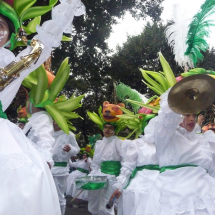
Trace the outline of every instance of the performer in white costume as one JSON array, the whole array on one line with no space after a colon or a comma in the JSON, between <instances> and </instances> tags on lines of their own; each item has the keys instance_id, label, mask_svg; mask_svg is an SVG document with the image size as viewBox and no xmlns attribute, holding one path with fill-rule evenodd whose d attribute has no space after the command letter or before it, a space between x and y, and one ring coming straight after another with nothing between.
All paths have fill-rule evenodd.
<instances>
[{"instance_id":1,"label":"performer in white costume","mask_svg":"<svg viewBox=\"0 0 215 215\"><path fill-rule=\"evenodd\" d=\"M68 162L70 157L76 155L79 151L80 149L76 141L75 136L72 132L68 133L70 134L68 135L62 131L58 125L54 122L53 125L54 125L54 129L55 131L53 136L55 140L53 148L53 153L54 167L52 167L51 171L54 179L58 194L61 210L62 215L66 214L65 213L66 204L66 200L64 196L65 192L66 192L67 180L69 173L69 166Z\"/></svg>"},{"instance_id":2,"label":"performer in white costume","mask_svg":"<svg viewBox=\"0 0 215 215\"><path fill-rule=\"evenodd\" d=\"M128 186L124 189L123 189L121 198L119 202L119 208L117 214L120 215L135 215L138 211L137 212L138 205L143 205L145 202L153 187L157 177L159 174L159 166L157 165L156 152L155 146L153 143L153 139L151 143L145 141L145 137L141 135L141 137L130 142L127 149L131 153L134 149L136 152L136 160L135 165L136 169L133 172L131 176L131 180Z\"/></svg>"},{"instance_id":3,"label":"performer in white costume","mask_svg":"<svg viewBox=\"0 0 215 215\"><path fill-rule=\"evenodd\" d=\"M90 166L90 165L92 161L90 157L87 157L87 154L84 153L84 154L79 155L82 156L82 159L78 160L75 162L71 162L69 163L70 167L73 167L78 169L70 173L68 178L67 181L67 185L66 194L71 196L73 197L77 196L80 191L81 190L77 190L75 180L78 178L87 176L89 174ZM84 200L88 200L88 191L84 191L76 198Z\"/></svg>"},{"instance_id":4,"label":"performer in white costume","mask_svg":"<svg viewBox=\"0 0 215 215\"><path fill-rule=\"evenodd\" d=\"M114 133L115 128L113 124L108 123L104 125L104 135L103 139L96 142L94 155L93 160L91 166L92 172L88 175L95 176L108 176L108 186L106 189L94 190L89 190L89 195L88 210L94 215L100 214L109 215L114 215L114 207L110 208L111 209L106 208L106 205L109 201L113 193L115 196L119 197L123 189L127 184L130 176L133 170L134 163L128 161L136 159L130 154L126 155L122 148L122 145L126 146L126 141L124 141L115 136Z\"/></svg>"},{"instance_id":5,"label":"performer in white costume","mask_svg":"<svg viewBox=\"0 0 215 215\"><path fill-rule=\"evenodd\" d=\"M42 27L38 27L38 35L36 36L42 43L43 41L45 47L36 64L32 65L32 67L25 69L18 78L4 88L2 92L0 92L0 100L3 104L3 108L0 104L0 126L1 130L0 159L0 179L1 183L0 188L0 214L11 215L11 214L22 215L61 215L60 210L59 203L55 186L51 173L47 165L36 150L32 147L31 142L23 133L21 129L6 119L6 117L2 110L5 110L10 104L20 86L23 79L49 57L52 47L60 44L63 31L70 25L77 8L75 3L79 4L78 7L80 10L80 2L76 1L62 1L62 4L53 9L53 20L44 23ZM20 57L29 54L31 50L31 46L20 53L16 58L12 52L2 47L9 39L3 40L7 37L0 36L0 67L4 67L16 59L20 62ZM0 0L0 14L6 12L10 13L13 9L5 3ZM0 15L1 28L8 22ZM3 77L1 76L1 81Z\"/></svg>"},{"instance_id":6,"label":"performer in white costume","mask_svg":"<svg viewBox=\"0 0 215 215\"><path fill-rule=\"evenodd\" d=\"M52 160L53 146L55 140L53 137L54 130L53 127L53 122L52 118L47 111L43 110L40 108L33 107L32 103L28 103L27 108L27 112L32 114L24 128L23 131L32 142L36 144L36 148L39 152L43 158L48 164L50 168L53 167L54 163L53 158Z\"/></svg>"},{"instance_id":7,"label":"performer in white costume","mask_svg":"<svg viewBox=\"0 0 215 215\"><path fill-rule=\"evenodd\" d=\"M211 147L214 149L215 143L215 136L212 131L205 132L204 134L196 134L195 125L195 114L189 114L182 116L172 111L169 106L167 99L169 91L162 95L160 104L161 108L157 117L151 120L145 130L145 137L146 141L153 140L156 146L158 160L160 167L160 173L157 179L154 187L151 191L149 196L146 202L138 207L137 212L138 215L187 215L211 215L215 214L215 179L210 175L214 175L214 165L213 154Z\"/></svg>"}]
</instances>

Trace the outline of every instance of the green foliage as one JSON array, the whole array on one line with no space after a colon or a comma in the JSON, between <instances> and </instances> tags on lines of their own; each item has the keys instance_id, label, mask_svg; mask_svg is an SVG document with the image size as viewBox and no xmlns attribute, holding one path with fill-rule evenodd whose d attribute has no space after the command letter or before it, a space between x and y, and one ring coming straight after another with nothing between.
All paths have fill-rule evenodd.
<instances>
[{"instance_id":1,"label":"green foliage","mask_svg":"<svg viewBox=\"0 0 215 215\"><path fill-rule=\"evenodd\" d=\"M208 48L208 44L205 39L209 36L209 27L214 26L214 20L208 20L209 16L215 13L215 0L206 0L202 6L201 5L201 10L194 16L192 21L189 27L189 29L187 37L187 43L188 47L184 55L188 55L192 60L195 66L198 61L203 59L203 55L202 55L201 51L205 52Z\"/></svg>"}]
</instances>

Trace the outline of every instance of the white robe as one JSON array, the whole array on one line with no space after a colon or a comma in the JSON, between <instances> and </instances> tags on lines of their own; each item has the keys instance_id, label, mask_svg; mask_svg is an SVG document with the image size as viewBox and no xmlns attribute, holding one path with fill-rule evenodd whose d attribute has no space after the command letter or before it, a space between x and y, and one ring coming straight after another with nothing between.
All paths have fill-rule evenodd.
<instances>
[{"instance_id":1,"label":"white robe","mask_svg":"<svg viewBox=\"0 0 215 215\"><path fill-rule=\"evenodd\" d=\"M30 130L27 137L34 143L35 143L34 147L37 149L45 161L50 163L52 167L54 165L53 158L52 160L53 145L55 140L53 137L54 130L53 127L53 121L50 115L45 111L41 111L33 114L32 115L29 119L29 121L25 126L23 130L25 134Z\"/></svg>"},{"instance_id":2,"label":"white robe","mask_svg":"<svg viewBox=\"0 0 215 215\"><path fill-rule=\"evenodd\" d=\"M159 174L153 190L151 190L150 194L145 204L139 206L137 215L209 215L215 215L215 180L212 176L214 175L214 154L212 149L215 145L215 135L207 132L204 134L196 134L196 128L191 133L179 126L179 125L182 120L182 116L173 112L169 107L167 102L168 92L162 96L160 105L162 105L157 117L151 120L145 130L145 139L151 139L155 143L157 156L160 167L167 166L184 165L197 165L197 167L183 167L172 170L167 170Z\"/></svg>"},{"instance_id":3,"label":"white robe","mask_svg":"<svg viewBox=\"0 0 215 215\"><path fill-rule=\"evenodd\" d=\"M32 147L31 142L16 125L4 119L0 119L0 132L1 130L0 150L0 214L9 215L15 214L18 215L59 215L61 214L55 185L50 171L46 162L41 157L39 153ZM27 75L38 67L49 57L53 47L59 47L63 32L67 32L75 15L81 15L84 11L84 7L79 0L61 0L61 3L52 9L52 19L44 23L41 27L37 27L38 36L34 36L43 43L44 49L36 64L35 64L21 72L20 77L18 78L5 88L0 94L0 99L3 106L3 110L7 109L17 92L20 86L22 81ZM21 56L27 55L31 52L31 47L26 47L16 58L12 52L4 48L0 48L0 67L4 67L14 60L18 60L19 62Z\"/></svg>"},{"instance_id":4,"label":"white robe","mask_svg":"<svg viewBox=\"0 0 215 215\"><path fill-rule=\"evenodd\" d=\"M33 147L31 142L16 125L5 119L0 119L1 136L0 153L0 214L9 215L15 214L18 215L48 215L46 214L55 215L60 215L60 210L58 198L54 182L49 168L46 162L41 157L37 150Z\"/></svg>"},{"instance_id":5,"label":"white robe","mask_svg":"<svg viewBox=\"0 0 215 215\"><path fill-rule=\"evenodd\" d=\"M145 201L152 189L157 178L159 174L159 170L152 170L144 169L142 170L137 172L134 178L132 178L128 186L124 189L123 189L121 198L119 202L119 204L118 215L136 215L138 206L144 204ZM157 165L158 162L156 158L156 151L155 146L153 143L149 143L145 141L145 137L141 135L141 137L132 141L131 142L128 147L127 150L131 153L132 149L136 151L136 158L135 167L140 167L146 165Z\"/></svg>"},{"instance_id":6,"label":"white robe","mask_svg":"<svg viewBox=\"0 0 215 215\"><path fill-rule=\"evenodd\" d=\"M64 167L58 166L53 166L51 170L54 180L58 194L59 201L61 208L61 214L64 215L66 206L66 200L64 196L65 192L66 192L67 180L69 173L69 167L68 162L70 157L76 155L80 150L75 138L75 135L71 132L69 132L68 136L66 133L61 130L57 131L55 131L53 136L55 140L53 147L53 158L54 162L66 162L68 166ZM62 148L66 145L68 145L72 148L69 152L65 152Z\"/></svg>"},{"instance_id":7,"label":"white robe","mask_svg":"<svg viewBox=\"0 0 215 215\"><path fill-rule=\"evenodd\" d=\"M71 172L67 180L67 185L66 194L71 196L74 197L81 191L77 189L76 186L75 180L78 178L87 176L87 173L84 173L78 170L74 170L76 171ZM70 165L70 167L79 168L81 168L85 170L89 171L90 165L92 161L91 158L88 158L86 163L85 160L79 160L75 162L71 162ZM84 191L76 198L84 200L88 200L88 191L86 190Z\"/></svg>"}]
</instances>

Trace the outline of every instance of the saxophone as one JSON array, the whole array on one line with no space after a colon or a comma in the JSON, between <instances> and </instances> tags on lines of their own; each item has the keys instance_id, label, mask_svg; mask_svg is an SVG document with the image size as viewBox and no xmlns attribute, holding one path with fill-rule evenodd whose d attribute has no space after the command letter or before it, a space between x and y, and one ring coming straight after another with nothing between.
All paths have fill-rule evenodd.
<instances>
[{"instance_id":1,"label":"saxophone","mask_svg":"<svg viewBox=\"0 0 215 215\"><path fill-rule=\"evenodd\" d=\"M21 27L19 30L19 40L23 41L26 44L28 44L33 48L32 49L30 53L30 54L21 57L21 60L17 62L16 60L13 61L8 65L4 68L0 68L0 91L1 91L13 81L20 76L20 73L27 68L28 68L34 63L36 63L40 56L44 47L42 43L40 41L33 39L29 42L31 43L29 44L27 38L27 34L25 32Z\"/></svg>"}]
</instances>

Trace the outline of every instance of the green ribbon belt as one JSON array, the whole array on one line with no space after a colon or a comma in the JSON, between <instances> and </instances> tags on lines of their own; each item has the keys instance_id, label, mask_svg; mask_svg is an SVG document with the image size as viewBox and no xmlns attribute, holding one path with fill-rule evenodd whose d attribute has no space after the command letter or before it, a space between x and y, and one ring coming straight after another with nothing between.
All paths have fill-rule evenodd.
<instances>
[{"instance_id":1,"label":"green ribbon belt","mask_svg":"<svg viewBox=\"0 0 215 215\"><path fill-rule=\"evenodd\" d=\"M133 171L130 177L127 185L124 189L126 189L129 185L131 181L131 179L133 179L136 175L138 171L142 171L144 169L153 170L160 171L159 165L145 165L137 167L133 170Z\"/></svg>"},{"instance_id":2,"label":"green ribbon belt","mask_svg":"<svg viewBox=\"0 0 215 215\"><path fill-rule=\"evenodd\" d=\"M87 183L81 187L81 189L86 190L95 190L100 189L106 186L106 183L105 182L97 183L89 182ZM76 186L77 185L81 182L76 182Z\"/></svg>"},{"instance_id":3,"label":"green ribbon belt","mask_svg":"<svg viewBox=\"0 0 215 215\"><path fill-rule=\"evenodd\" d=\"M144 165L142 166L136 167L133 171L130 177L130 178L134 178L137 173L137 171L142 171L143 169L154 170L160 171L159 165Z\"/></svg>"},{"instance_id":4,"label":"green ribbon belt","mask_svg":"<svg viewBox=\"0 0 215 215\"><path fill-rule=\"evenodd\" d=\"M55 162L54 165L56 167L67 167L67 162Z\"/></svg>"},{"instance_id":5,"label":"green ribbon belt","mask_svg":"<svg viewBox=\"0 0 215 215\"><path fill-rule=\"evenodd\" d=\"M101 164L101 172L103 172L103 173L112 175L119 176L121 167L121 162L119 161L103 161Z\"/></svg>"},{"instance_id":6,"label":"green ribbon belt","mask_svg":"<svg viewBox=\"0 0 215 215\"><path fill-rule=\"evenodd\" d=\"M83 173L89 174L89 171L82 168L78 168L76 169Z\"/></svg>"},{"instance_id":7,"label":"green ribbon belt","mask_svg":"<svg viewBox=\"0 0 215 215\"><path fill-rule=\"evenodd\" d=\"M167 170L173 170L184 167L199 167L196 165L182 164L181 165L171 166L165 166L160 168L160 173L165 172Z\"/></svg>"}]
</instances>

